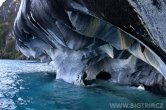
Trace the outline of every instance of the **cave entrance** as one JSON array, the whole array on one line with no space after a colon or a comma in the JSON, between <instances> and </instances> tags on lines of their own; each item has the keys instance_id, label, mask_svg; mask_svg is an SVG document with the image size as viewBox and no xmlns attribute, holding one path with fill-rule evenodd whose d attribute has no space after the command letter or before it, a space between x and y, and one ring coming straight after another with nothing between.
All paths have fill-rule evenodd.
<instances>
[{"instance_id":1,"label":"cave entrance","mask_svg":"<svg viewBox=\"0 0 166 110\"><path fill-rule=\"evenodd\" d=\"M96 79L104 80L108 80L111 79L111 74L107 72L100 72L96 77Z\"/></svg>"}]
</instances>

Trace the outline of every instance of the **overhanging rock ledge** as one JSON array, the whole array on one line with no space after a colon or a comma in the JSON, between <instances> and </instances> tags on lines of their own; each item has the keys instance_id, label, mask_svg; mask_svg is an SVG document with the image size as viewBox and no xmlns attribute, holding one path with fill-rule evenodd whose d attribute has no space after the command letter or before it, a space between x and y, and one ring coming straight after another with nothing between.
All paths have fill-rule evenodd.
<instances>
[{"instance_id":1,"label":"overhanging rock ledge","mask_svg":"<svg viewBox=\"0 0 166 110\"><path fill-rule=\"evenodd\" d=\"M165 0L22 0L22 2L15 22L13 31L17 41L17 49L21 51L25 55L29 57L33 56L34 58L39 59L44 62L54 62L54 66L56 70L56 78L65 80L65 81L76 84L89 84L94 80L98 79L105 80L131 86L136 86L143 85L148 90L155 92L165 93L166 91L166 37L166 4Z\"/></svg>"}]
</instances>

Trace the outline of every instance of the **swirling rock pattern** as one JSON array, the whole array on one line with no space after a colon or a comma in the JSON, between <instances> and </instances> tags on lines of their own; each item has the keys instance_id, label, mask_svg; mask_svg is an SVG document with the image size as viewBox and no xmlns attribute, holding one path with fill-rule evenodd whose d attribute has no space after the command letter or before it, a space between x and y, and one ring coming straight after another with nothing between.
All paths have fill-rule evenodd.
<instances>
[{"instance_id":1,"label":"swirling rock pattern","mask_svg":"<svg viewBox=\"0 0 166 110\"><path fill-rule=\"evenodd\" d=\"M22 2L15 22L13 31L17 41L17 47L22 53L28 57L32 56L35 58L48 63L52 61L56 70L56 78L65 80L65 81L76 84L81 84L85 85L89 84L96 79L102 79L126 85L135 86L144 85L145 89L156 92L160 92L164 93L166 90L166 50L164 44L165 44L166 26L164 22L166 19L166 10L165 12L166 5L164 0L145 0L147 1L139 0L62 0L22 0Z\"/></svg>"}]
</instances>

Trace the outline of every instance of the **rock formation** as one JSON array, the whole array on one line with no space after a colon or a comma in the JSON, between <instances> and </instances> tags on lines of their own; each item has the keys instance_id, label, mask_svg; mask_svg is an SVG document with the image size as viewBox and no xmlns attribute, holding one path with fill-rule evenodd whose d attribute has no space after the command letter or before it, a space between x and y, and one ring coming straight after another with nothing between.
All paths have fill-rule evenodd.
<instances>
[{"instance_id":1,"label":"rock formation","mask_svg":"<svg viewBox=\"0 0 166 110\"><path fill-rule=\"evenodd\" d=\"M117 83L132 86L136 86L143 85L149 91L164 93L166 90L166 49L165 45L166 41L166 23L165 25L166 17L166 0L22 0L22 2L15 22L13 31L17 42L17 47L22 53L28 57L32 56L35 58L48 63L52 61L56 70L56 78L64 80L71 83L87 85L92 83L95 79L108 80Z\"/></svg>"}]
</instances>

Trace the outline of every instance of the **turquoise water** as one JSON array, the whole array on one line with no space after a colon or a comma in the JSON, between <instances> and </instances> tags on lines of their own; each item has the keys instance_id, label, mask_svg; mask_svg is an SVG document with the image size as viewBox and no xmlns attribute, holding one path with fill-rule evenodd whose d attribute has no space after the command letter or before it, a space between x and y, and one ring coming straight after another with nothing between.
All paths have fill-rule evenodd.
<instances>
[{"instance_id":1,"label":"turquoise water","mask_svg":"<svg viewBox=\"0 0 166 110\"><path fill-rule=\"evenodd\" d=\"M55 77L47 73L54 69L43 63L39 63L32 61L18 61L4 60L0 60L0 110L113 110L117 108L112 108L111 104L124 103L130 104L147 103L149 104L154 103L158 103L161 105L157 105L158 109L159 110L165 109L166 101L166 97L158 96L150 93L143 90L139 90L136 88L127 87L114 85L115 84L109 84L105 82L101 82L92 86L84 87L77 86L64 82L61 80L55 80ZM120 110L129 110L124 108ZM149 110L153 110L153 108Z\"/></svg>"}]
</instances>

